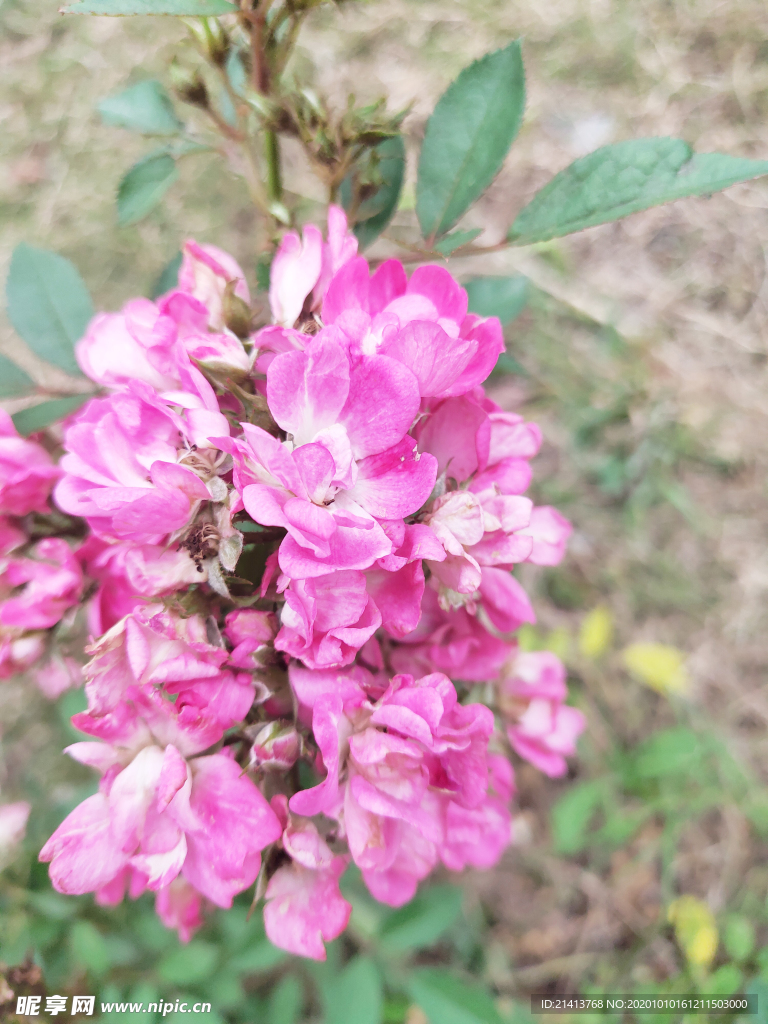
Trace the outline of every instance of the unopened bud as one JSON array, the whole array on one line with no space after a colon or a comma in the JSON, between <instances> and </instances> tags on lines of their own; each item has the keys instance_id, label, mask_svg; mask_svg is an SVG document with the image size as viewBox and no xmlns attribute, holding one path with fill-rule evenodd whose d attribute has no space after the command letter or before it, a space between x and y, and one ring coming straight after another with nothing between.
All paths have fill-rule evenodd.
<instances>
[{"instance_id":1,"label":"unopened bud","mask_svg":"<svg viewBox=\"0 0 768 1024\"><path fill-rule=\"evenodd\" d=\"M198 46L202 53L214 63L220 66L225 65L230 46L229 38L225 28L217 18L211 17L183 19Z\"/></svg>"},{"instance_id":2,"label":"unopened bud","mask_svg":"<svg viewBox=\"0 0 768 1024\"><path fill-rule=\"evenodd\" d=\"M267 770L287 770L295 764L301 752L301 737L293 725L286 722L274 721L261 726L253 738L253 742L249 756L249 767Z\"/></svg>"},{"instance_id":3,"label":"unopened bud","mask_svg":"<svg viewBox=\"0 0 768 1024\"><path fill-rule=\"evenodd\" d=\"M225 326L240 339L247 338L251 332L252 313L247 303L239 296L235 292L238 282L234 280L229 280L225 287L222 299L222 315Z\"/></svg>"},{"instance_id":4,"label":"unopened bud","mask_svg":"<svg viewBox=\"0 0 768 1024\"><path fill-rule=\"evenodd\" d=\"M174 58L169 69L169 78L176 94L184 101L196 106L207 108L209 102L207 88L203 79L198 71L186 69Z\"/></svg>"}]
</instances>

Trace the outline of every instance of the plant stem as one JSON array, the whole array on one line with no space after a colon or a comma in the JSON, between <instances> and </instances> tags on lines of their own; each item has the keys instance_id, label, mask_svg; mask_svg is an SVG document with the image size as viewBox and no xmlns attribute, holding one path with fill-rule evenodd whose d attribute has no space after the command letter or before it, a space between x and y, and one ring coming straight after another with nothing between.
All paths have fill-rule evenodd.
<instances>
[{"instance_id":1,"label":"plant stem","mask_svg":"<svg viewBox=\"0 0 768 1024\"><path fill-rule=\"evenodd\" d=\"M282 188L279 143L277 133L272 129L264 129L264 154L266 166L266 177L267 195L271 202L282 202Z\"/></svg>"}]
</instances>

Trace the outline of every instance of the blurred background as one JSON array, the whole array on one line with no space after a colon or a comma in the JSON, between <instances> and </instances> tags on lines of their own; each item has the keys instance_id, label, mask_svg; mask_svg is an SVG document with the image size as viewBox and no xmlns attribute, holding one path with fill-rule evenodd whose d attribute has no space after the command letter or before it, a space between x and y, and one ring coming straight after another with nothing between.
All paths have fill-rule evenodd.
<instances>
[{"instance_id":1,"label":"blurred background","mask_svg":"<svg viewBox=\"0 0 768 1024\"><path fill-rule=\"evenodd\" d=\"M535 465L535 499L557 505L575 524L569 555L560 567L528 574L540 620L520 637L525 648L555 650L568 664L573 699L590 721L568 778L554 783L523 764L514 843L495 872L437 879L440 888L405 913L376 911L350 876L353 945L396 974L406 962L447 964L493 988L503 1018L524 1022L530 992L761 992L758 1020L768 1020L768 628L768 184L762 179L707 199L690 199L530 249L449 263L456 275L519 274L528 278L526 306L506 328L507 350L489 385L495 400L542 423L546 441ZM699 150L768 159L768 8L759 0L372 0L316 10L303 32L297 60L312 68L317 90L341 107L351 91L362 101L387 93L392 109L413 103L404 131L415 146L438 94L472 58L522 36L529 95L525 124L494 187L465 220L486 230L482 242L499 240L523 203L554 173L598 145L642 135L680 135ZM113 197L120 177L147 147L139 138L99 122L97 100L145 77L163 78L185 28L172 19L62 17L53 0L1 0L0 22L0 276L19 240L57 250L77 264L100 308L113 309L150 288L186 236L232 250L255 283L254 218L244 186L210 153L182 163L180 179L162 206L138 226L118 228ZM49 992L99 993L102 1000L172 998L188 992L214 1005L206 1020L274 1024L323 1019L329 1024L425 1024L425 1014L405 997L388 997L373 1015L353 1002L362 982L332 972L351 949L334 943L327 967L296 965L266 943L257 914L246 922L248 903L216 916L187 948L156 921L149 898L105 913L89 897L66 899L54 893L34 855L52 829L95 785L89 772L60 755L81 697L73 691L52 704L22 679L0 681L0 799L30 801L34 807L23 850L0 876L0 961L11 967L33 950ZM37 366L0 315L0 348L33 373ZM314 186L289 148L288 185L313 197ZM407 183L395 227L412 223L413 186ZM382 239L369 255L386 256L392 248Z\"/></svg>"}]
</instances>

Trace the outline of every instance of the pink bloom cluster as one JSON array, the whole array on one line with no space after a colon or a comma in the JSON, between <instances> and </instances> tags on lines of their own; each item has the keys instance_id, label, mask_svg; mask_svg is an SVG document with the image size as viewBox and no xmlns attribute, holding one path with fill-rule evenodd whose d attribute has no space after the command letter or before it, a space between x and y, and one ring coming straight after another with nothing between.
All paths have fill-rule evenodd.
<instances>
[{"instance_id":1,"label":"pink bloom cluster","mask_svg":"<svg viewBox=\"0 0 768 1024\"><path fill-rule=\"evenodd\" d=\"M521 563L554 566L563 557L571 525L555 509L535 506L525 494L540 430L518 415L503 411L482 388L504 347L500 322L468 313L466 291L437 265L420 267L409 278L400 262L386 261L372 275L339 208L329 210L328 240L313 226L287 233L272 263L270 301L274 323L247 334L241 312L250 300L243 273L228 255L213 247L186 243L178 286L156 301L130 301L119 314L98 314L76 349L81 368L102 390L65 427L64 453L57 467L38 446L4 434L15 461L0 481L6 536L0 635L21 646L0 661L16 668L83 601L92 638L84 671L88 709L73 724L92 739L72 745L67 753L102 773L99 791L68 815L41 852L56 888L70 894L94 891L102 904L151 890L163 921L186 939L200 925L206 904L226 907L258 878L270 941L292 952L322 959L325 942L339 936L351 912L338 883L351 861L375 898L398 907L439 863L454 871L496 863L510 840L511 751L552 776L566 771L583 718L566 703L565 669L552 654L519 652L514 634L535 612L514 570ZM54 482L54 502L89 535L77 543L45 538L23 550L22 516L44 510ZM59 658L38 673L50 694L72 682L78 665ZM297 762L315 783L297 791Z\"/></svg>"}]
</instances>

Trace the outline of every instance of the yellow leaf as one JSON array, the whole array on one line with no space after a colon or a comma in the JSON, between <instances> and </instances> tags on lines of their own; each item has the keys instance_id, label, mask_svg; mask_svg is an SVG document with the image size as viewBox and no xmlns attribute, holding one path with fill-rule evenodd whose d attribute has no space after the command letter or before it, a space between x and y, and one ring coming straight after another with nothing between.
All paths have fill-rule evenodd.
<instances>
[{"instance_id":1,"label":"yellow leaf","mask_svg":"<svg viewBox=\"0 0 768 1024\"><path fill-rule=\"evenodd\" d=\"M677 942L683 950L688 961L692 966L707 968L712 962L716 954L718 943L718 930L712 911L706 903L690 895L683 895L671 903L668 909L667 919L674 925Z\"/></svg>"},{"instance_id":2,"label":"yellow leaf","mask_svg":"<svg viewBox=\"0 0 768 1024\"><path fill-rule=\"evenodd\" d=\"M592 659L596 659L606 652L612 641L614 628L613 617L609 609L604 606L596 606L583 620L579 636L579 649L582 655Z\"/></svg>"},{"instance_id":3,"label":"yellow leaf","mask_svg":"<svg viewBox=\"0 0 768 1024\"><path fill-rule=\"evenodd\" d=\"M631 672L647 685L665 695L676 694L683 694L688 691L689 679L685 664L685 653L672 646L648 642L632 644L623 651L623 659L626 666Z\"/></svg>"}]
</instances>

